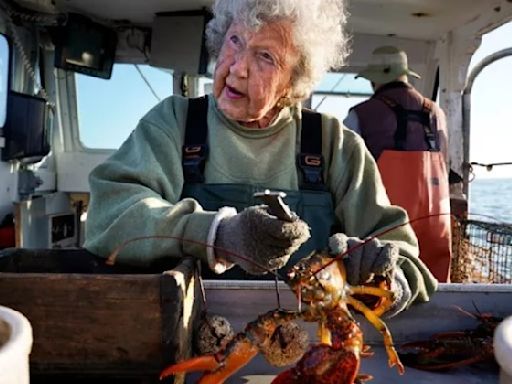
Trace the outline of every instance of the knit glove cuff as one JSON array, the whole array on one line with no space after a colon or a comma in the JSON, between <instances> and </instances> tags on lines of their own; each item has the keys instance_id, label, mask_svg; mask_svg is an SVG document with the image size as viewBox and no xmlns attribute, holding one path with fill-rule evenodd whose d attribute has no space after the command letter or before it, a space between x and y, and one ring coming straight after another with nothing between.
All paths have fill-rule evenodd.
<instances>
[{"instance_id":1,"label":"knit glove cuff","mask_svg":"<svg viewBox=\"0 0 512 384\"><path fill-rule=\"evenodd\" d=\"M234 264L220 257L216 257L214 247L216 239L217 229L220 223L224 218L233 216L237 214L236 208L230 207L222 207L215 216L210 226L209 231L207 237L207 245L206 254L208 266L217 274L222 274L227 270L233 267Z\"/></svg>"}]
</instances>

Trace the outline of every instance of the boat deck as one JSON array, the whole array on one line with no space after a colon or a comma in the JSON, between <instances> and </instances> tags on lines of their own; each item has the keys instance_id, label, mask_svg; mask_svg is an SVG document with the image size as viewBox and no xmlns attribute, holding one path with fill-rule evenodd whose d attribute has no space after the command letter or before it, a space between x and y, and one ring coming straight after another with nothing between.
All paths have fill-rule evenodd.
<instances>
[{"instance_id":1,"label":"boat deck","mask_svg":"<svg viewBox=\"0 0 512 384\"><path fill-rule=\"evenodd\" d=\"M462 384L490 384L499 382L498 373L478 368L464 368L442 373L422 371L407 367L404 375L399 375L396 369L388 369L385 353L382 347L371 348L376 354L370 358L363 360L361 372L366 374L370 374L375 377L367 384L387 384L394 383L398 384L403 383L426 384L439 383ZM269 366L259 355L250 366L240 371L235 377L228 380L229 384L270 384L275 374L281 370ZM190 375L187 379L187 383L196 383L199 375Z\"/></svg>"},{"instance_id":2,"label":"boat deck","mask_svg":"<svg viewBox=\"0 0 512 384\"><path fill-rule=\"evenodd\" d=\"M388 384L392 383L397 384L403 383L426 384L439 383L462 384L490 384L499 382L498 373L478 368L467 367L443 373L422 371L407 367L404 375L399 375L396 369L388 369L385 353L382 347L371 348L376 354L370 358L363 360L361 372L366 374L370 374L375 377L367 384ZM241 370L235 377L228 380L229 384L269 384L280 369L269 366L259 355L250 366ZM199 375L190 375L187 379L187 383L196 383Z\"/></svg>"},{"instance_id":3,"label":"boat deck","mask_svg":"<svg viewBox=\"0 0 512 384\"><path fill-rule=\"evenodd\" d=\"M428 303L416 304L395 318L386 321L397 345L404 342L424 339L437 332L472 329L477 325L477 321L458 309L461 308L469 312L475 312L475 307L482 313L492 313L497 316L505 317L512 313L512 285L481 285L441 284L439 290ZM447 372L429 372L406 367L406 373L401 376L395 368L389 368L380 335L361 317L357 317L365 335L365 342L371 345L375 355L362 360L361 373L370 374L375 378L369 383L462 383L468 384L499 383L499 376L497 369L491 369L487 366L458 368ZM236 331L242 330L246 322L255 319L257 315L277 306L273 282L229 281L206 281L207 297L207 304L211 311L227 317L231 322ZM270 383L274 375L284 369L272 367L259 355L247 366L230 379L229 383ZM294 296L281 284L281 299L282 307L292 309L296 304ZM302 324L309 330L311 340L314 340L315 326L311 324ZM189 375L186 383L195 383L198 375Z\"/></svg>"}]
</instances>

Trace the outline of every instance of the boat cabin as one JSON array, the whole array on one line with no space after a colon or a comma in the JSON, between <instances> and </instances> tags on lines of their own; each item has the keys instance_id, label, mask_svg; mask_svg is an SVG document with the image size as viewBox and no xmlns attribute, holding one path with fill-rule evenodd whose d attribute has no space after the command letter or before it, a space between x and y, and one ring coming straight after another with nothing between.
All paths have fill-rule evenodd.
<instances>
[{"instance_id":1,"label":"boat cabin","mask_svg":"<svg viewBox=\"0 0 512 384\"><path fill-rule=\"evenodd\" d=\"M110 1L106 2L70 0L62 1L4 0L0 28L9 40L3 43L2 121L25 109L30 111L17 126L8 119L0 134L0 221L6 229L0 244L5 247L12 244L12 224L16 223L14 241L16 246L30 248L79 247L83 242L89 188L87 178L90 171L114 152L134 128L139 118L160 100L172 94L196 96L209 92L213 65L206 52L202 35L210 1ZM308 103L311 108L343 118L351 106L369 96L372 92L368 80L354 78L354 74L366 65L373 48L382 45L395 45L407 51L410 67L421 74L421 79L409 79L416 88L439 103L447 115L449 131L449 168L464 180L463 189L453 189L453 197L463 199L469 188L470 113L469 64L484 34L507 22L511 16L511 3L507 1L389 1L381 2L355 0L348 3L348 29L352 35L351 50L347 65L327 75L318 86Z\"/></svg>"}]
</instances>

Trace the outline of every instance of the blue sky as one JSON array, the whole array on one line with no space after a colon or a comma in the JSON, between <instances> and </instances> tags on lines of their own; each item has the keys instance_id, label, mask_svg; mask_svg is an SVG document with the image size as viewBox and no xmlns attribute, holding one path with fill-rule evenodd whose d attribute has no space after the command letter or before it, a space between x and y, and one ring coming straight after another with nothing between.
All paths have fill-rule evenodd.
<instances>
[{"instance_id":1,"label":"blue sky","mask_svg":"<svg viewBox=\"0 0 512 384\"><path fill-rule=\"evenodd\" d=\"M107 80L77 74L78 117L80 130L80 139L85 146L92 148L117 148L135 127L140 118L160 101L152 93L133 65L115 65L111 79ZM160 99L170 96L172 89L172 77L170 73L147 66L139 66L144 75L147 79Z\"/></svg>"}]
</instances>

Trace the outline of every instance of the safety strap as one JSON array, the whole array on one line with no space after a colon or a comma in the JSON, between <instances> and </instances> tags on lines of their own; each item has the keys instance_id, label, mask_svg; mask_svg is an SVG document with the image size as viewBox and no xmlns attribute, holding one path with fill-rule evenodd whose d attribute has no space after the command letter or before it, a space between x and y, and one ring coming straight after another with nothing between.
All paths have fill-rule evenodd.
<instances>
[{"instance_id":1,"label":"safety strap","mask_svg":"<svg viewBox=\"0 0 512 384\"><path fill-rule=\"evenodd\" d=\"M322 121L321 114L307 109L302 109L301 144L301 150L297 158L297 164L301 172L302 179L300 189L309 190L325 190L325 184L323 179L324 161L322 153Z\"/></svg>"},{"instance_id":2,"label":"safety strap","mask_svg":"<svg viewBox=\"0 0 512 384\"><path fill-rule=\"evenodd\" d=\"M425 139L430 151L440 151L440 145L437 133L432 130L431 124L431 117L433 109L433 102L426 98L424 98L422 107L423 111L427 116L428 120L428 124L424 125Z\"/></svg>"},{"instance_id":3,"label":"safety strap","mask_svg":"<svg viewBox=\"0 0 512 384\"><path fill-rule=\"evenodd\" d=\"M182 160L184 179L185 183L204 183L204 168L208 150L207 145L207 122L208 100L205 95L204 97L189 99L184 145L182 151ZM302 116L301 139L301 151L297 156L297 163L302 177L300 190L325 190L325 186L323 178L324 160L322 154L322 125L321 114L310 110L302 109Z\"/></svg>"},{"instance_id":4,"label":"safety strap","mask_svg":"<svg viewBox=\"0 0 512 384\"><path fill-rule=\"evenodd\" d=\"M182 150L182 160L184 179L185 183L204 183L204 169L208 150L207 145L207 124L208 100L206 96L189 99L184 144Z\"/></svg>"},{"instance_id":5,"label":"safety strap","mask_svg":"<svg viewBox=\"0 0 512 384\"><path fill-rule=\"evenodd\" d=\"M395 146L395 150L404 151L406 147L407 137L407 123L411 121L419 123L423 126L425 139L429 151L439 151L439 145L436 134L431 127L431 115L433 107L432 102L426 98L423 99L422 110L411 110L403 108L402 106L393 100L385 96L379 95L375 95L374 98L382 102L394 112L397 120L397 129L394 136Z\"/></svg>"}]
</instances>

